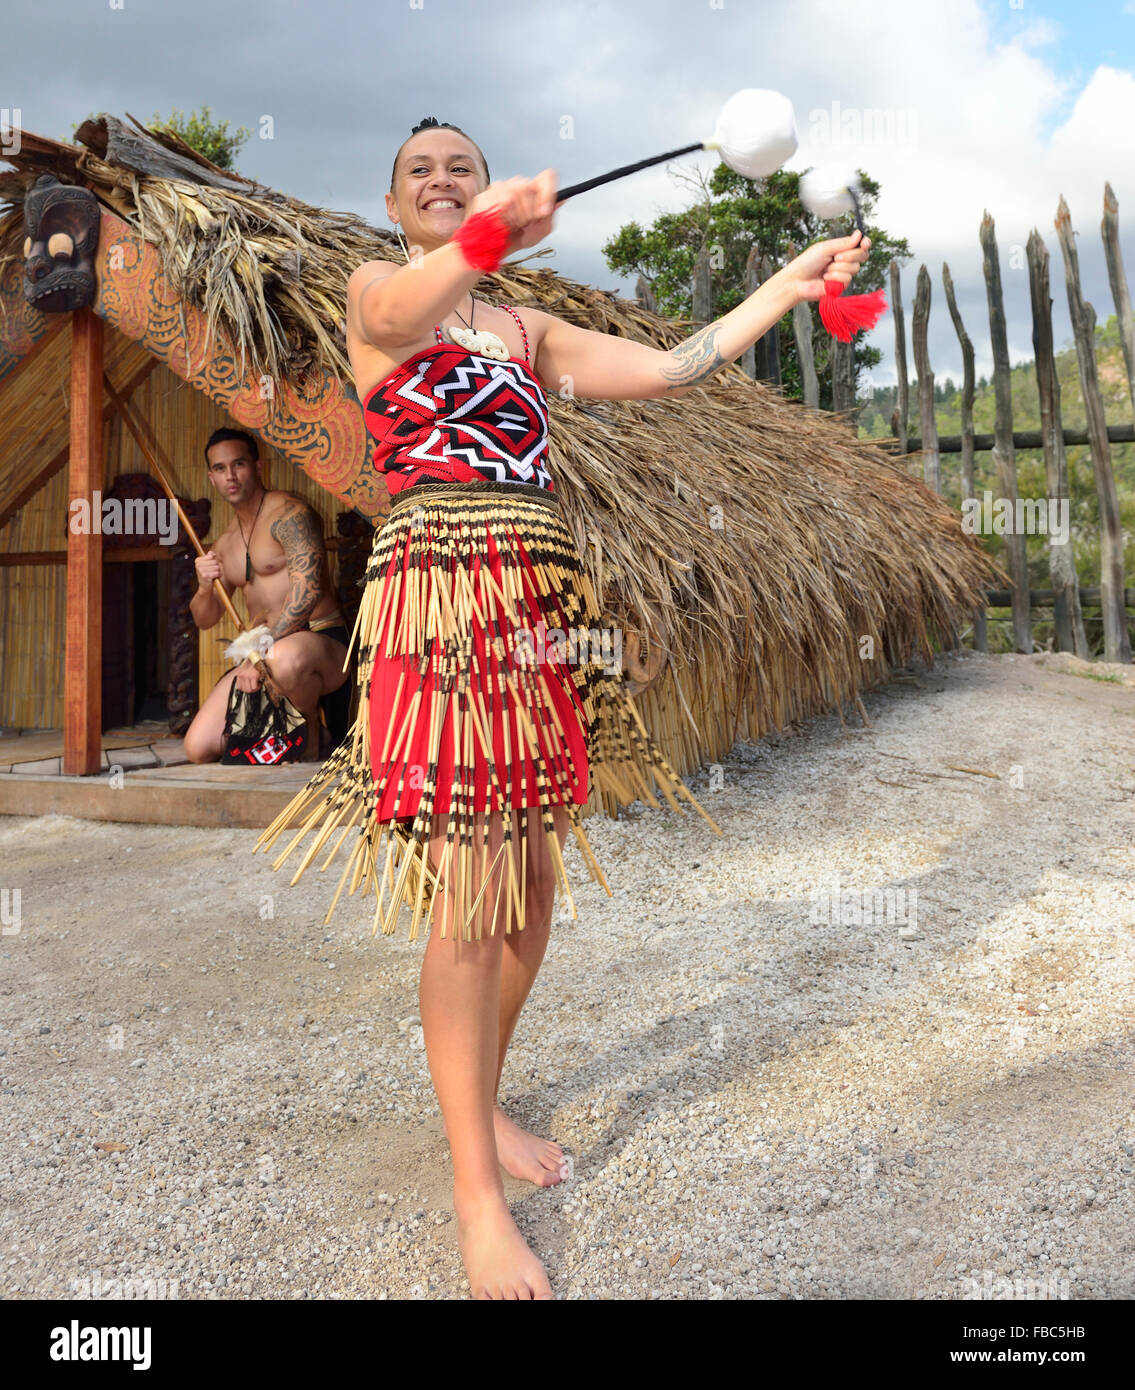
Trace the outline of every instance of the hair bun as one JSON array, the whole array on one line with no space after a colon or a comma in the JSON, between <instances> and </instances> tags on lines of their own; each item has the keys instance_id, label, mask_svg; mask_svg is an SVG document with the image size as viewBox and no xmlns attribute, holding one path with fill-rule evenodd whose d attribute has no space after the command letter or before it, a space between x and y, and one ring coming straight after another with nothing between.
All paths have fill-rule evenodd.
<instances>
[{"instance_id":1,"label":"hair bun","mask_svg":"<svg viewBox=\"0 0 1135 1390\"><path fill-rule=\"evenodd\" d=\"M416 134L422 129L434 127L440 127L441 123L432 115L422 119L418 124L414 126L411 133Z\"/></svg>"}]
</instances>

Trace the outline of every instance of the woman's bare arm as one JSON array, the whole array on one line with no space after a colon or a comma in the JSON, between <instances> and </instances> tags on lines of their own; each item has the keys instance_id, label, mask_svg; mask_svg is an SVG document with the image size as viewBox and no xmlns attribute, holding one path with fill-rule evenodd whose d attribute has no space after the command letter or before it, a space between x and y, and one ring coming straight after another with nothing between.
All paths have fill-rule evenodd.
<instances>
[{"instance_id":1,"label":"woman's bare arm","mask_svg":"<svg viewBox=\"0 0 1135 1390\"><path fill-rule=\"evenodd\" d=\"M429 334L434 323L445 317L484 276L484 271L470 267L459 245L451 242L401 267L389 261L371 261L357 267L348 280L347 314L350 328L363 342L383 350L396 349L418 341Z\"/></svg>"},{"instance_id":2,"label":"woman's bare arm","mask_svg":"<svg viewBox=\"0 0 1135 1390\"><path fill-rule=\"evenodd\" d=\"M849 284L871 243L856 245L858 234L815 244L775 274L735 308L668 351L599 332L582 329L542 312L525 308L540 334L536 358L536 372L546 389L563 395L602 399L651 399L684 395L740 356L800 301L821 297L824 273Z\"/></svg>"},{"instance_id":3,"label":"woman's bare arm","mask_svg":"<svg viewBox=\"0 0 1135 1390\"><path fill-rule=\"evenodd\" d=\"M797 303L785 285L772 278L738 307L668 351L608 334L580 328L541 312L527 309L543 329L537 353L537 373L546 388L562 395L598 399L650 399L684 395L740 355Z\"/></svg>"}]
</instances>

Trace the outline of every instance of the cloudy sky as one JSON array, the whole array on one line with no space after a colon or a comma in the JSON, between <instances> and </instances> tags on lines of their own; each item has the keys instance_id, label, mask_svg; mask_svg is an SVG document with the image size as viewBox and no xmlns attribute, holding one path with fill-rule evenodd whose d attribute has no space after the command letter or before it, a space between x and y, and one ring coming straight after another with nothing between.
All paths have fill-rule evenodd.
<instances>
[{"instance_id":1,"label":"cloudy sky","mask_svg":"<svg viewBox=\"0 0 1135 1390\"><path fill-rule=\"evenodd\" d=\"M800 146L789 168L849 159L882 183L878 221L915 250L902 275L908 316L920 263L933 274L930 356L938 379L960 375L960 358L941 288L941 265L948 262L982 373L989 371L988 322L977 228L986 209L994 216L1001 253L1012 359L1032 356L1023 245L1036 226L1050 251L1057 343L1070 341L1061 257L1053 226L1059 195L1066 197L1079 239L1084 288L1102 323L1113 311L1099 234L1104 182L1116 192L1127 272L1135 273L1135 0L608 0L319 0L315 3L268 0L50 0L6 9L0 65L0 121L61 138L90 112L130 113L141 119L208 104L216 115L254 131L239 160L242 172L317 204L354 211L387 228L384 198L395 147L426 114L463 126L484 149L493 179L554 168L561 186L712 134L719 106L740 87L776 88L794 103ZM662 166L572 199L557 217L549 265L576 278L629 296L634 286L607 269L599 247L624 223L683 207L691 193ZM885 351L877 383L894 380L890 316L872 339ZM716 157L704 153L681 162L710 169Z\"/></svg>"}]
</instances>

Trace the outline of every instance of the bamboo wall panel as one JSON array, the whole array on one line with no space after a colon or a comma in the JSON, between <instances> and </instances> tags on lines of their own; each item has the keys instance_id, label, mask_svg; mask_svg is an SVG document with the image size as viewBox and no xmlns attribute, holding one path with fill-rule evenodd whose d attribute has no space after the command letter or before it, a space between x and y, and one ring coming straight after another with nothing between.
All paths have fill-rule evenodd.
<instances>
[{"instance_id":1,"label":"bamboo wall panel","mask_svg":"<svg viewBox=\"0 0 1135 1390\"><path fill-rule=\"evenodd\" d=\"M33 728L62 728L63 719L63 674L65 619L66 571L63 565L0 566L0 727Z\"/></svg>"}]
</instances>

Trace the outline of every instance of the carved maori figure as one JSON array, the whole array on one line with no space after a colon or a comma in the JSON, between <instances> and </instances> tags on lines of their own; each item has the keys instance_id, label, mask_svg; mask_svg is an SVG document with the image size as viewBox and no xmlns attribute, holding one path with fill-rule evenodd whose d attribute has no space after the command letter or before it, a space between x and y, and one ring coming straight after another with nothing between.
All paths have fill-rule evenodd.
<instances>
[{"instance_id":1,"label":"carved maori figure","mask_svg":"<svg viewBox=\"0 0 1135 1390\"><path fill-rule=\"evenodd\" d=\"M45 314L64 312L93 305L97 293L94 259L98 243L100 210L97 199L88 189L62 183L46 173L28 190L24 202L25 241L24 246L25 273L24 292L27 302Z\"/></svg>"}]
</instances>

